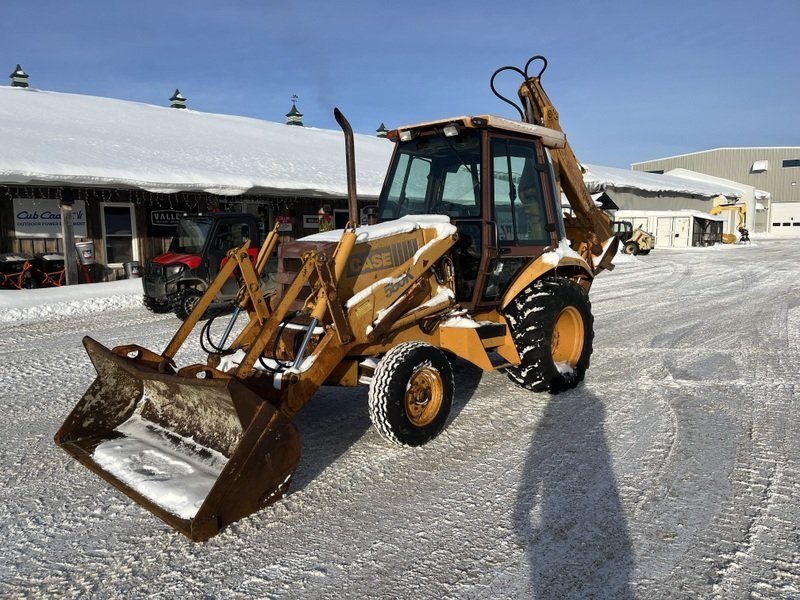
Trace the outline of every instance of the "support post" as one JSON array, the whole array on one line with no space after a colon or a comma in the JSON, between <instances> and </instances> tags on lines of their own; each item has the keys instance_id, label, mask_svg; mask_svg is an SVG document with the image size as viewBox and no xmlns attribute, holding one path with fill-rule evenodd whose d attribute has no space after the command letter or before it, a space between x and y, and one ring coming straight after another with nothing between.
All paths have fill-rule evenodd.
<instances>
[{"instance_id":1,"label":"support post","mask_svg":"<svg viewBox=\"0 0 800 600\"><path fill-rule=\"evenodd\" d=\"M65 265L65 277L66 285L73 285L78 283L78 273L77 254L74 241L73 218L73 213L74 201L70 188L63 188L61 199L59 203L61 216L61 224Z\"/></svg>"}]
</instances>

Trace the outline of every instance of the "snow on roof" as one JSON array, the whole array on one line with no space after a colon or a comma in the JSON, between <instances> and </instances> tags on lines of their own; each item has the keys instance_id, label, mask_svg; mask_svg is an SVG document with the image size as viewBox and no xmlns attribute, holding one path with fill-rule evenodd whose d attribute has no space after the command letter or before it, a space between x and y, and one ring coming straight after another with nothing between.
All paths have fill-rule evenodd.
<instances>
[{"instance_id":1,"label":"snow on roof","mask_svg":"<svg viewBox=\"0 0 800 600\"><path fill-rule=\"evenodd\" d=\"M739 183L735 181L698 172L683 168L674 168L665 173L666 176L674 176L695 181L701 181L715 184L719 183L732 188L737 189L741 192L740 196L744 196L746 190L752 190L753 197L756 199L770 199L771 193L752 187L746 184Z\"/></svg>"},{"instance_id":2,"label":"snow on roof","mask_svg":"<svg viewBox=\"0 0 800 600\"><path fill-rule=\"evenodd\" d=\"M346 179L343 132L296 126L250 118L163 107L115 99L10 87L0 87L0 124L5 138L0 150L0 184L58 184L137 188L158 193L201 191L223 195L250 193L346 196ZM674 191L710 197L722 194L733 198L742 196L737 188L617 168L589 165L584 179L591 192L600 192L608 188L631 188L657 192ZM355 134L358 195L378 196L394 144L384 138Z\"/></svg>"},{"instance_id":3,"label":"snow on roof","mask_svg":"<svg viewBox=\"0 0 800 600\"><path fill-rule=\"evenodd\" d=\"M676 176L655 174L612 167L585 164L584 181L591 193L603 191L609 188L619 189L624 188L642 190L652 192L675 192L689 194L711 198L720 195L737 198L742 196L741 188L722 184L692 180Z\"/></svg>"},{"instance_id":4,"label":"snow on roof","mask_svg":"<svg viewBox=\"0 0 800 600\"><path fill-rule=\"evenodd\" d=\"M345 145L342 131L290 126L256 119L171 108L113 99L44 91L28 88L0 87L0 126L4 139L0 151L0 183L28 183L131 187L159 193L202 191L223 195L236 195L244 193L274 193L304 195L346 195ZM378 196L394 143L383 138L355 134L358 194L368 196Z\"/></svg>"}]
</instances>

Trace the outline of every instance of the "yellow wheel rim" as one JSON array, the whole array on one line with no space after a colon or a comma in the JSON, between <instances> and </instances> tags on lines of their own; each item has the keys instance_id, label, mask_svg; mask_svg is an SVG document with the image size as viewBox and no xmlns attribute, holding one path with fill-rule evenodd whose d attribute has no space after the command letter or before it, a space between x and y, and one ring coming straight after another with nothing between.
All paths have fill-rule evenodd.
<instances>
[{"instance_id":1,"label":"yellow wheel rim","mask_svg":"<svg viewBox=\"0 0 800 600\"><path fill-rule=\"evenodd\" d=\"M440 411L444 395L443 382L439 371L428 365L424 365L419 367L413 372L405 393L405 408L406 414L412 424L418 427L422 427L431 423Z\"/></svg>"},{"instance_id":2,"label":"yellow wheel rim","mask_svg":"<svg viewBox=\"0 0 800 600\"><path fill-rule=\"evenodd\" d=\"M554 363L566 363L571 366L576 366L582 353L585 334L583 319L576 308L570 306L563 309L556 319L551 340L551 353Z\"/></svg>"}]
</instances>

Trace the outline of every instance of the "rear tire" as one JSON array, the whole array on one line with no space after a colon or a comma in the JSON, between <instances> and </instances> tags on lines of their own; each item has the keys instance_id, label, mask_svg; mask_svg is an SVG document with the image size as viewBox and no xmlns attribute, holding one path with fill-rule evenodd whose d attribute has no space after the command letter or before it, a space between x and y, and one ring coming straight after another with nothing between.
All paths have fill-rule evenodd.
<instances>
[{"instance_id":1,"label":"rear tire","mask_svg":"<svg viewBox=\"0 0 800 600\"><path fill-rule=\"evenodd\" d=\"M443 429L451 408L454 392L454 382L451 364L444 353L431 345L420 342L406 342L398 345L386 353L376 368L369 388L369 413L373 424L381 436L395 444L406 446L420 446L434 438Z\"/></svg>"},{"instance_id":2,"label":"rear tire","mask_svg":"<svg viewBox=\"0 0 800 600\"><path fill-rule=\"evenodd\" d=\"M521 361L520 365L506 368L506 372L510 379L523 388L536 392L547 391L554 394L575 387L582 381L589 366L594 335L590 301L587 293L583 288L571 281L563 278L537 280L510 303L505 312Z\"/></svg>"},{"instance_id":3,"label":"rear tire","mask_svg":"<svg viewBox=\"0 0 800 600\"><path fill-rule=\"evenodd\" d=\"M638 254L639 250L638 245L634 242L626 242L622 251L626 254L630 255L634 255Z\"/></svg>"},{"instance_id":4,"label":"rear tire","mask_svg":"<svg viewBox=\"0 0 800 600\"><path fill-rule=\"evenodd\" d=\"M180 320L185 321L192 312L202 296L200 292L193 288L186 288L179 293L178 298L173 308L175 314Z\"/></svg>"}]
</instances>

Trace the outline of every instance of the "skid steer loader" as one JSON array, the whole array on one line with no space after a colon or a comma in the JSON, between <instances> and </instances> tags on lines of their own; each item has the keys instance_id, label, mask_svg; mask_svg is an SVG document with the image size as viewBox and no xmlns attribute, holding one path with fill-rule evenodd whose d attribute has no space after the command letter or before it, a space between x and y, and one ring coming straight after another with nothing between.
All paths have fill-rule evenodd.
<instances>
[{"instance_id":1,"label":"skid steer loader","mask_svg":"<svg viewBox=\"0 0 800 600\"><path fill-rule=\"evenodd\" d=\"M595 207L583 185L580 168L559 126L558 116L539 83L547 62L537 55L523 69L504 67L491 76L492 91L519 111L520 121L493 116L464 116L399 128L390 133L396 148L378 204L379 223L358 227L352 128L337 108L334 113L345 135L350 222L344 230L319 233L280 247L279 291L264 295L258 277L277 243L277 229L268 234L254 263L248 256L249 241L230 251L228 261L161 354L133 344L109 349L88 337L83 340L98 376L55 435L55 442L79 461L192 540L205 540L226 526L280 499L287 491L301 451L293 417L322 385L369 385L368 412L378 432L394 444L418 446L434 438L446 424L455 386L450 359L454 354L487 371L503 368L514 382L530 390L555 393L572 388L583 380L592 353L593 321L588 295L594 276L611 267L617 244L609 218ZM220 342L209 351L206 363L176 366L175 355L225 281L232 275L241 283L237 307ZM494 82L498 74L510 70L523 76L518 93L521 106L498 94ZM560 210L560 190L570 199L575 216L565 217ZM233 334L233 324L242 314L249 320ZM527 74L531 63L543 63L537 75Z\"/></svg>"}]
</instances>

